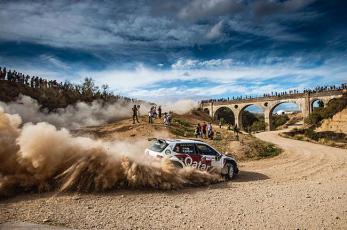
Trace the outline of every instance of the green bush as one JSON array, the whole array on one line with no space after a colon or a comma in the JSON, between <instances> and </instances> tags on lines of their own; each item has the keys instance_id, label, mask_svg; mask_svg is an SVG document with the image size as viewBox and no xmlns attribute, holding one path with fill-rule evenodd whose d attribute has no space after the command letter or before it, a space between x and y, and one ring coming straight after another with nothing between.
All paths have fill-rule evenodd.
<instances>
[{"instance_id":1,"label":"green bush","mask_svg":"<svg viewBox=\"0 0 347 230\"><path fill-rule=\"evenodd\" d=\"M266 125L267 125L264 120L260 120L253 122L253 124L251 126L251 131L262 131L266 129Z\"/></svg>"},{"instance_id":2,"label":"green bush","mask_svg":"<svg viewBox=\"0 0 347 230\"><path fill-rule=\"evenodd\" d=\"M263 149L258 153L258 156L262 158L271 157L279 155L279 153L282 151L274 145L272 144L268 144L266 145L265 145Z\"/></svg>"},{"instance_id":3,"label":"green bush","mask_svg":"<svg viewBox=\"0 0 347 230\"><path fill-rule=\"evenodd\" d=\"M314 128L309 128L305 130L305 136L306 136L311 139L317 141L319 140L319 135L312 129Z\"/></svg>"},{"instance_id":4,"label":"green bush","mask_svg":"<svg viewBox=\"0 0 347 230\"><path fill-rule=\"evenodd\" d=\"M285 115L274 115L272 118L272 126L275 128L279 127L287 123L288 120L289 122L289 118L288 115L284 114Z\"/></svg>"},{"instance_id":5,"label":"green bush","mask_svg":"<svg viewBox=\"0 0 347 230\"><path fill-rule=\"evenodd\" d=\"M242 112L242 120L243 128L248 132L262 131L266 129L266 125L265 121L264 116L256 114L253 113L246 110Z\"/></svg>"}]
</instances>

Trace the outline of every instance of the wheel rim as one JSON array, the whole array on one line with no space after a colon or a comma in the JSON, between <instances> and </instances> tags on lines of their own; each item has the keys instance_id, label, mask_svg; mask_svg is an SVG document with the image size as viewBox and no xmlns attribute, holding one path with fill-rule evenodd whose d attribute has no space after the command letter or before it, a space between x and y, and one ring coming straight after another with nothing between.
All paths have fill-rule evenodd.
<instances>
[{"instance_id":1,"label":"wheel rim","mask_svg":"<svg viewBox=\"0 0 347 230\"><path fill-rule=\"evenodd\" d=\"M233 177L234 171L233 165L229 165L229 171L228 169L229 178L232 178Z\"/></svg>"}]
</instances>

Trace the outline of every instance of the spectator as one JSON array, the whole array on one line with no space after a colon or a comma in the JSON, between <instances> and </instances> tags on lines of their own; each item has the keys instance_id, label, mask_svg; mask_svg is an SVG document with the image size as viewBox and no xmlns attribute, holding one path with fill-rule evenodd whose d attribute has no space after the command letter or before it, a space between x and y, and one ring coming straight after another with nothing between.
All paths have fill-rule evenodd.
<instances>
[{"instance_id":1,"label":"spectator","mask_svg":"<svg viewBox=\"0 0 347 230\"><path fill-rule=\"evenodd\" d=\"M207 134L209 139L212 139L213 138L213 134L212 125L210 121L207 126Z\"/></svg>"},{"instance_id":2,"label":"spectator","mask_svg":"<svg viewBox=\"0 0 347 230\"><path fill-rule=\"evenodd\" d=\"M205 121L202 126L202 133L204 138L208 137L207 136L207 125Z\"/></svg>"},{"instance_id":3,"label":"spectator","mask_svg":"<svg viewBox=\"0 0 347 230\"><path fill-rule=\"evenodd\" d=\"M139 123L138 116L138 110L136 105L134 105L132 109L133 113L133 124L135 124L135 119L137 122L138 123Z\"/></svg>"},{"instance_id":4,"label":"spectator","mask_svg":"<svg viewBox=\"0 0 347 230\"><path fill-rule=\"evenodd\" d=\"M198 123L195 130L195 136L196 138L201 137L201 127L199 123Z\"/></svg>"},{"instance_id":5,"label":"spectator","mask_svg":"<svg viewBox=\"0 0 347 230\"><path fill-rule=\"evenodd\" d=\"M153 110L151 109L148 114L148 116L149 120L148 120L150 124L153 123Z\"/></svg>"},{"instance_id":6,"label":"spectator","mask_svg":"<svg viewBox=\"0 0 347 230\"><path fill-rule=\"evenodd\" d=\"M158 108L158 115L161 120L162 114L162 110L160 105Z\"/></svg>"}]
</instances>

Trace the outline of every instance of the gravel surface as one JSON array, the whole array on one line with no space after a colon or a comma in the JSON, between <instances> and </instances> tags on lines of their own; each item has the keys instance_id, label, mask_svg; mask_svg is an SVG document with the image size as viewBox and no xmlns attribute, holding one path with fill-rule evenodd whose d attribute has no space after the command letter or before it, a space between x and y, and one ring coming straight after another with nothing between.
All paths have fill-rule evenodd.
<instances>
[{"instance_id":1,"label":"gravel surface","mask_svg":"<svg viewBox=\"0 0 347 230\"><path fill-rule=\"evenodd\" d=\"M340 149L279 137L275 131L256 134L259 138L276 144L287 151L277 157L270 159L240 163L240 175L231 182L226 182L202 188L192 188L175 191L135 190L119 190L111 193L95 194L56 194L52 193L36 194L27 194L0 201L0 229L11 229L9 222L22 222L43 224L47 227L50 225L80 229L233 229L347 229L347 150Z\"/></svg>"}]
</instances>

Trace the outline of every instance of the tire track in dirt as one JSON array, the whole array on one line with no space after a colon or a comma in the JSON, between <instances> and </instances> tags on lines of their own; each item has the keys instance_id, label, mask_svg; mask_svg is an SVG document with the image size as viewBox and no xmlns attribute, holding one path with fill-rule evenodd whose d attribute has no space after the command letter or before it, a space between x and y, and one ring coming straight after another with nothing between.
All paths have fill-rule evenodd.
<instances>
[{"instance_id":1,"label":"tire track in dirt","mask_svg":"<svg viewBox=\"0 0 347 230\"><path fill-rule=\"evenodd\" d=\"M347 161L347 150L343 149L335 148L318 144L307 142L289 139L278 136L278 131L273 132L267 132L256 134L256 137L265 141L271 142L277 145L286 151L286 159L276 158L269 160L271 161L277 161L281 165L280 168L285 169L286 175L277 172L277 169L275 165L276 171L272 176L279 179L281 176L288 177L292 179L299 178L304 176L319 177L323 175L326 177L333 177L341 173L341 170L346 172L346 167L344 167ZM259 165L263 165L264 162L259 161ZM272 172L270 169L269 171L270 175Z\"/></svg>"}]
</instances>

